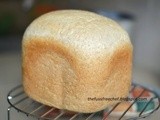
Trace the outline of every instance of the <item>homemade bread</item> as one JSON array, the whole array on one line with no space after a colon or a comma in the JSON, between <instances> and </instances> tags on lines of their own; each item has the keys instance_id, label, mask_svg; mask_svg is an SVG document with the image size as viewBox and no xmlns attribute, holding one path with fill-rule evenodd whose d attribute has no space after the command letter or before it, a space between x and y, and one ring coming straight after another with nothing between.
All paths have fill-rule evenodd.
<instances>
[{"instance_id":1,"label":"homemade bread","mask_svg":"<svg viewBox=\"0 0 160 120\"><path fill-rule=\"evenodd\" d=\"M78 112L87 113L99 111L120 101L113 100L111 101L103 98L127 97L131 83L132 54L132 46L128 35L117 23L110 19L96 14L95 13L79 10L60 10L58 11L51 12L41 16L32 22L26 30L23 37L22 47L23 51L23 60L22 64L23 72L23 83L24 89L28 96L41 103L61 109L65 109Z\"/></svg>"}]
</instances>

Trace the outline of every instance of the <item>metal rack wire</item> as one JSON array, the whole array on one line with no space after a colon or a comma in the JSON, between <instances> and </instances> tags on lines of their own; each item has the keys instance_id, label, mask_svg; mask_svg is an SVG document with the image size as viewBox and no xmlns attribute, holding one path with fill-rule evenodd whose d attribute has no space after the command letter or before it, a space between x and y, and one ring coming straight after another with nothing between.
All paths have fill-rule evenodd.
<instances>
[{"instance_id":1,"label":"metal rack wire","mask_svg":"<svg viewBox=\"0 0 160 120\"><path fill-rule=\"evenodd\" d=\"M123 102L120 102L113 106L99 112L92 113L86 114L82 113L78 113L70 112L65 110L61 110L56 108L47 106L37 102L28 97L23 90L23 89L22 85L19 85L11 90L8 94L7 98L8 102L10 105L8 108L8 120L12 120L10 119L12 118L10 114L12 108L13 108L19 112L26 114L27 116L31 116L38 119L49 120L91 120L109 120L110 117L114 116L114 110ZM130 106L129 106L123 111L121 115L116 116L116 120L120 120L125 119L130 120L134 120L147 117L148 116L155 112L155 111L159 109L160 105L160 99L158 95L153 91L149 89L144 87L137 84L132 84L132 86L130 92L130 93L138 87L142 88L143 89L135 99ZM141 111L131 116L128 116L129 111L134 104L136 104L137 100L146 92L144 91L148 91L152 93L153 95L147 102ZM152 110L148 111L145 110L152 101L156 101L157 105Z\"/></svg>"}]
</instances>

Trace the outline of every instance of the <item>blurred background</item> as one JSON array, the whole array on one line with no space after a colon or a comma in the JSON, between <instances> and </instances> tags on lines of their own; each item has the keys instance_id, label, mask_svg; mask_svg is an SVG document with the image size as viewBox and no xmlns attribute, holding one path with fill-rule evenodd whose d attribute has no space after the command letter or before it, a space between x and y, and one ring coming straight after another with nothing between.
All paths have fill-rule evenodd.
<instances>
[{"instance_id":1,"label":"blurred background","mask_svg":"<svg viewBox=\"0 0 160 120\"><path fill-rule=\"evenodd\" d=\"M7 110L8 105L6 101L6 97L9 90L17 85L21 84L21 43L24 32L26 28L34 19L43 14L47 12L62 9L79 9L92 11L97 13L111 18L117 21L123 28L127 30L131 38L132 43L134 48L133 71L133 81L148 87L154 90L160 94L160 36L160 0L0 0L0 108L2 112L0 112L0 118L5 120L7 115L5 109Z\"/></svg>"}]
</instances>

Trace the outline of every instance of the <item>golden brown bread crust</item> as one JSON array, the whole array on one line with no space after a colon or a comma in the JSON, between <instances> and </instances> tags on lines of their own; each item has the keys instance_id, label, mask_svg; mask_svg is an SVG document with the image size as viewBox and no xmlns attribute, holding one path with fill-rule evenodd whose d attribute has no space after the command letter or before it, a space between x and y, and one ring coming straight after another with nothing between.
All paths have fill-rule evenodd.
<instances>
[{"instance_id":1,"label":"golden brown bread crust","mask_svg":"<svg viewBox=\"0 0 160 120\"><path fill-rule=\"evenodd\" d=\"M74 44L70 36L71 35L75 37L74 34L71 34L62 37L62 42L59 37L53 36L48 36L48 33L43 35L39 35L36 33L32 35L31 34L35 28L33 26L40 21L45 24L46 20L45 22L43 15L39 20L39 21L35 21L27 30L24 36L23 41L23 61L22 65L23 69L23 84L25 92L32 98L38 101L47 105L56 107L60 109L65 109L73 111L86 113L98 111L104 109L109 105L119 102L117 101L89 101L88 98L103 98L122 97L126 97L128 93L131 82L132 55L132 46L129 39L126 34L119 26L111 21L106 19L102 17L89 12L79 11L79 13L83 12L90 17L94 16L103 21L108 21L103 25L108 26L118 26L113 32L113 34L118 34L119 42L115 35L115 41L110 42L104 47L102 43L102 48L99 48L94 42L93 47L96 50L88 49L90 46L85 46L86 44L90 44L84 42L77 44L81 39L84 39L92 44L92 42L88 39L97 40L96 35L84 37L79 37L74 41L78 42ZM56 20L56 15L64 16L64 14L70 14L76 11L63 11L58 13L54 12L47 15L49 16L54 16ZM113 39L110 30L106 35L110 35L107 41L102 37L98 38L108 42L110 38ZM45 30L44 31L55 29L58 31L59 28L55 28L60 24L53 24L53 28ZM92 32L92 28L86 26L87 32ZM72 32L74 32L76 21L74 21L73 30L70 28ZM66 24L62 24L64 30ZM70 15L73 20L74 16ZM83 23L87 22L84 19ZM85 16L79 15L83 18ZM50 21L48 17L47 21ZM53 33L55 35L59 33ZM64 42L68 40L68 43ZM79 26L84 26L83 24ZM46 14L45 18L47 18ZM103 43L103 41L99 41ZM64 19L65 22L65 16Z\"/></svg>"}]
</instances>

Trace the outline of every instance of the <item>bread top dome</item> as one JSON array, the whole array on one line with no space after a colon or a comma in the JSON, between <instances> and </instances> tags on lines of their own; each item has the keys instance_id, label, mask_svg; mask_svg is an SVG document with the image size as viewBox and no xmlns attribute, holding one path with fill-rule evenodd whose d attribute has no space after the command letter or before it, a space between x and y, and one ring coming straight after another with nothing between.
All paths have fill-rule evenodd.
<instances>
[{"instance_id":1,"label":"bread top dome","mask_svg":"<svg viewBox=\"0 0 160 120\"><path fill-rule=\"evenodd\" d=\"M90 56L91 57L94 55L98 57L104 54L104 52L108 51L107 55L108 54L114 52L119 46L128 44L131 45L130 40L127 33L115 22L112 20L103 16L101 16L92 12L85 11L79 10L60 10L58 11L54 11L43 15L38 18L32 22L26 30L23 38L23 42L26 42L32 40L39 39L49 41L53 41L64 46L68 48L69 47L71 51L72 52L83 53L83 56L86 57Z\"/></svg>"}]
</instances>

